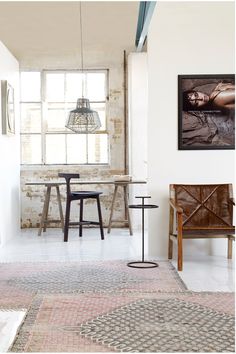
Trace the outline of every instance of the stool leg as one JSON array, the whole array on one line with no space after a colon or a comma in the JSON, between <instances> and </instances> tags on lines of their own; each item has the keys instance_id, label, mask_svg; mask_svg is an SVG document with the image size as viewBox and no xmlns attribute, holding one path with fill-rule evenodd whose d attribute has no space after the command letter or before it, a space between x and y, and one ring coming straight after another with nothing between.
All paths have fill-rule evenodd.
<instances>
[{"instance_id":1,"label":"stool leg","mask_svg":"<svg viewBox=\"0 0 236 354\"><path fill-rule=\"evenodd\" d=\"M82 222L83 220L83 199L80 199L80 217L79 221ZM79 237L82 237L82 224L80 224L79 227Z\"/></svg>"},{"instance_id":2,"label":"stool leg","mask_svg":"<svg viewBox=\"0 0 236 354\"><path fill-rule=\"evenodd\" d=\"M66 209L65 221L64 230L64 242L67 242L68 240L69 223L70 211L70 207L71 201L67 196Z\"/></svg>"},{"instance_id":3,"label":"stool leg","mask_svg":"<svg viewBox=\"0 0 236 354\"><path fill-rule=\"evenodd\" d=\"M127 185L125 185L124 187L123 185L124 191L124 195L125 205L125 209L127 213L128 227L129 225L130 236L133 235L131 222L129 210L128 205L128 196Z\"/></svg>"},{"instance_id":4,"label":"stool leg","mask_svg":"<svg viewBox=\"0 0 236 354\"><path fill-rule=\"evenodd\" d=\"M64 231L64 219L63 212L62 208L61 199L59 188L59 186L56 186L57 195L57 199L58 203L60 216L61 224L62 231Z\"/></svg>"},{"instance_id":5,"label":"stool leg","mask_svg":"<svg viewBox=\"0 0 236 354\"><path fill-rule=\"evenodd\" d=\"M97 199L97 206L98 212L99 222L101 237L102 240L104 240L104 234L103 227L102 216L100 202L99 196L95 199Z\"/></svg>"},{"instance_id":6,"label":"stool leg","mask_svg":"<svg viewBox=\"0 0 236 354\"><path fill-rule=\"evenodd\" d=\"M109 234L111 230L112 220L112 218L114 210L115 201L117 193L118 186L116 184L115 186L112 202L110 215L108 227L108 232L107 230L108 234Z\"/></svg>"}]
</instances>

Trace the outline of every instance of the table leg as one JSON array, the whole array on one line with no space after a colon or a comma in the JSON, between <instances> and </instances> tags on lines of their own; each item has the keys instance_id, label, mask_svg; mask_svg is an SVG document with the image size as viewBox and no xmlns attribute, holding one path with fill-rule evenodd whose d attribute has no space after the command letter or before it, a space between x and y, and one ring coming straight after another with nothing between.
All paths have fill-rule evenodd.
<instances>
[{"instance_id":1,"label":"table leg","mask_svg":"<svg viewBox=\"0 0 236 354\"><path fill-rule=\"evenodd\" d=\"M46 203L46 210L44 218L43 232L46 232L47 225L48 215L49 206L50 200L51 190L51 186L48 186L47 188Z\"/></svg>"},{"instance_id":2,"label":"table leg","mask_svg":"<svg viewBox=\"0 0 236 354\"><path fill-rule=\"evenodd\" d=\"M57 195L57 199L58 203L60 216L61 223L62 233L64 230L64 219L62 207L61 198L59 188L59 186L56 186Z\"/></svg>"},{"instance_id":3,"label":"table leg","mask_svg":"<svg viewBox=\"0 0 236 354\"><path fill-rule=\"evenodd\" d=\"M131 222L129 210L128 205L128 194L127 185L125 185L123 186L124 190L124 195L125 205L125 209L127 214L127 218L130 234L131 235L133 235Z\"/></svg>"},{"instance_id":4,"label":"table leg","mask_svg":"<svg viewBox=\"0 0 236 354\"><path fill-rule=\"evenodd\" d=\"M38 236L40 236L42 231L42 227L43 228L45 224L46 216L48 208L50 195L51 187L49 186L47 186L47 189L45 193L45 197L43 207L40 223L39 231L38 232Z\"/></svg>"},{"instance_id":5,"label":"table leg","mask_svg":"<svg viewBox=\"0 0 236 354\"><path fill-rule=\"evenodd\" d=\"M112 202L110 215L108 227L108 231L106 232L110 233L112 221L112 218L114 210L115 201L117 193L118 185L115 185L115 186Z\"/></svg>"},{"instance_id":6,"label":"table leg","mask_svg":"<svg viewBox=\"0 0 236 354\"><path fill-rule=\"evenodd\" d=\"M143 205L142 212L142 262L144 262L144 198L142 198L142 207Z\"/></svg>"},{"instance_id":7,"label":"table leg","mask_svg":"<svg viewBox=\"0 0 236 354\"><path fill-rule=\"evenodd\" d=\"M123 186L123 190L124 204L125 208L124 212L125 220L128 220L128 207L127 203L126 196L127 191L126 186ZM128 197L128 194L127 195Z\"/></svg>"}]
</instances>

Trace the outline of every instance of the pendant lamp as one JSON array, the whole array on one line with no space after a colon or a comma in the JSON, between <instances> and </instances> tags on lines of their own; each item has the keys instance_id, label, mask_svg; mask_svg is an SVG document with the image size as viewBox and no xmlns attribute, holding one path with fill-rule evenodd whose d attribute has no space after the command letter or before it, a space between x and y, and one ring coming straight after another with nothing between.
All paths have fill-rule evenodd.
<instances>
[{"instance_id":1,"label":"pendant lamp","mask_svg":"<svg viewBox=\"0 0 236 354\"><path fill-rule=\"evenodd\" d=\"M84 134L92 133L99 129L101 125L100 119L98 113L90 108L90 103L88 98L84 98L84 77L83 72L84 74L83 61L83 44L82 21L82 14L81 1L80 4L80 29L81 41L80 39L81 47L81 54L82 88L82 97L77 99L77 104L75 109L69 112L69 115L66 123L66 127L73 131L77 133Z\"/></svg>"}]
</instances>

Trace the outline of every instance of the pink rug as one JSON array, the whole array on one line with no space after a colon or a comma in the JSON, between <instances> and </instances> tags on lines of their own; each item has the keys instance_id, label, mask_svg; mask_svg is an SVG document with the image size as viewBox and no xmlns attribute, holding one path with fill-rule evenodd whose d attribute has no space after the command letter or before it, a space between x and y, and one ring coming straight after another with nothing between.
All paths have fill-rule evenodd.
<instances>
[{"instance_id":1,"label":"pink rug","mask_svg":"<svg viewBox=\"0 0 236 354\"><path fill-rule=\"evenodd\" d=\"M160 267L151 269L136 269L127 267L125 260L104 262L38 263L10 263L0 264L0 308L9 309L24 308L28 309L26 319L20 328L10 351L15 352L234 352L234 293L195 293L188 291L172 265L166 261L158 262Z\"/></svg>"}]
</instances>

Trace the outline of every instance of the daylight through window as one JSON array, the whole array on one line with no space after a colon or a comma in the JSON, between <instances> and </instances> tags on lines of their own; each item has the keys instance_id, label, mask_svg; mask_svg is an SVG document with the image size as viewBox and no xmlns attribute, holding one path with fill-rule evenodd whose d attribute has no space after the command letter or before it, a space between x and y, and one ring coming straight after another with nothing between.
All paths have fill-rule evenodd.
<instances>
[{"instance_id":1,"label":"daylight through window","mask_svg":"<svg viewBox=\"0 0 236 354\"><path fill-rule=\"evenodd\" d=\"M21 164L104 164L108 163L108 138L106 116L107 82L107 71L101 70L99 71L87 71L82 73L78 71L53 71L33 72L21 72ZM70 110L75 109L77 100L82 94L82 75L84 75L85 87L85 92L84 96L90 100L91 108L99 113L102 126L95 134L77 134L64 127Z\"/></svg>"}]
</instances>

